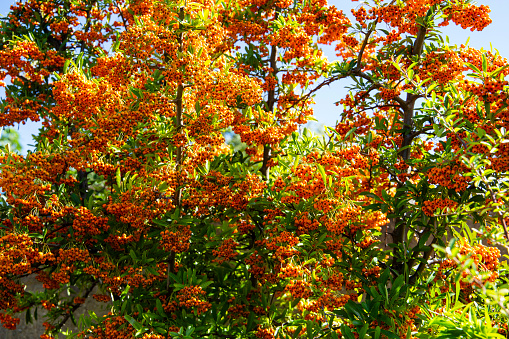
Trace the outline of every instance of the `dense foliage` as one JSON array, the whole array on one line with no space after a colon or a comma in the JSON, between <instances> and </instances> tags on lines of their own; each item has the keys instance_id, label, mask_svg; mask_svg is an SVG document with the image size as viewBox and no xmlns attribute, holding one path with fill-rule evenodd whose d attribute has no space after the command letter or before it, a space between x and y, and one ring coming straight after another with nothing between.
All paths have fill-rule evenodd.
<instances>
[{"instance_id":1,"label":"dense foliage","mask_svg":"<svg viewBox=\"0 0 509 339\"><path fill-rule=\"evenodd\" d=\"M508 338L508 272L499 250L507 244L509 143L507 138L509 93L507 60L492 51L449 45L438 29L449 24L480 31L490 23L488 7L460 0L362 1L353 12L354 22L326 0L195 1L147 0L28 0L16 3L1 25L0 76L8 80L0 124L5 127L28 120L43 121L35 151L23 156L4 148L0 156L2 200L0 219L0 321L13 330L22 318L31 321L37 309L46 308L46 339L62 331L66 322L79 322L78 337L87 338ZM339 80L351 85L348 97L338 98L338 123L317 136L301 126L313 117L313 95L323 87ZM74 314L88 298L109 306L105 317L93 313L76 320ZM25 290L24 277L36 276L44 292ZM339 59L330 63L320 48L333 45ZM246 147L240 149L226 142L224 134L237 136Z\"/></svg>"}]
</instances>

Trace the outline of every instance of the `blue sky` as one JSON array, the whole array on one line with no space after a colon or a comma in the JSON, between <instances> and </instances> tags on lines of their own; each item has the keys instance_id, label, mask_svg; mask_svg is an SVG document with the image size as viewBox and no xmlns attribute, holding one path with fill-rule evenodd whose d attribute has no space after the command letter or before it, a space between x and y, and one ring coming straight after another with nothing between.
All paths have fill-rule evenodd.
<instances>
[{"instance_id":1,"label":"blue sky","mask_svg":"<svg viewBox=\"0 0 509 339\"><path fill-rule=\"evenodd\" d=\"M505 0L484 0L476 2L490 6L492 12L490 13L493 23L481 32L473 32L459 28L454 25L450 25L442 30L445 35L449 36L450 43L459 45L465 43L470 36L469 45L476 48L490 49L490 43L492 43L493 48L498 50L502 56L509 57L509 21L506 16L509 12L509 1ZM343 88L349 83L345 80L322 89L318 94L315 99L317 103L315 107L315 117L320 124L333 125L338 118L341 112L340 108L336 107L334 103L346 95L347 91ZM21 142L26 152L27 144L32 144L32 134L36 134L40 124L37 123L27 122L27 124L19 126L19 132L21 136ZM333 0L328 3L333 4L340 9L344 10L345 14L350 14L350 10L359 5L359 2L354 2L347 0ZM10 5L15 1L4 0L0 2L0 14L4 15L8 13ZM329 60L336 60L332 48L326 51ZM4 97L3 91L1 91L0 96Z\"/></svg>"}]
</instances>

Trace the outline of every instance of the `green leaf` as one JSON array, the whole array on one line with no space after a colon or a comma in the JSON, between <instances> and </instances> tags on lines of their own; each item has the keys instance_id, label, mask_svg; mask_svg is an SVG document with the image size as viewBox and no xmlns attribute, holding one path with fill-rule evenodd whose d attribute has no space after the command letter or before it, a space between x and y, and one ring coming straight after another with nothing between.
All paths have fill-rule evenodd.
<instances>
[{"instance_id":1,"label":"green leaf","mask_svg":"<svg viewBox=\"0 0 509 339\"><path fill-rule=\"evenodd\" d=\"M506 65L498 68L494 71L489 74L490 77L495 77L499 75L502 71L509 67L509 65Z\"/></svg>"},{"instance_id":2,"label":"green leaf","mask_svg":"<svg viewBox=\"0 0 509 339\"><path fill-rule=\"evenodd\" d=\"M322 165L320 164L316 164L317 168L319 172L322 177L324 183L324 187L327 187L327 183L326 174L324 169Z\"/></svg>"},{"instance_id":3,"label":"green leaf","mask_svg":"<svg viewBox=\"0 0 509 339\"><path fill-rule=\"evenodd\" d=\"M470 68L472 70L477 73L481 73L481 71L474 65L470 63L466 63L466 66Z\"/></svg>"},{"instance_id":4,"label":"green leaf","mask_svg":"<svg viewBox=\"0 0 509 339\"><path fill-rule=\"evenodd\" d=\"M484 129L478 127L476 130L477 133L476 133L479 139L482 139L486 133Z\"/></svg>"},{"instance_id":5,"label":"green leaf","mask_svg":"<svg viewBox=\"0 0 509 339\"><path fill-rule=\"evenodd\" d=\"M394 339L400 339L400 337L394 333L386 330L381 330L381 332L389 338Z\"/></svg>"},{"instance_id":6,"label":"green leaf","mask_svg":"<svg viewBox=\"0 0 509 339\"><path fill-rule=\"evenodd\" d=\"M381 329L378 325L375 330L375 332L374 339L380 339Z\"/></svg>"},{"instance_id":7,"label":"green leaf","mask_svg":"<svg viewBox=\"0 0 509 339\"><path fill-rule=\"evenodd\" d=\"M25 320L27 324L32 323L32 320L31 313L30 309L27 309L25 317Z\"/></svg>"},{"instance_id":8,"label":"green leaf","mask_svg":"<svg viewBox=\"0 0 509 339\"><path fill-rule=\"evenodd\" d=\"M138 260L136 254L132 248L129 253L131 257L135 263L139 261Z\"/></svg>"},{"instance_id":9,"label":"green leaf","mask_svg":"<svg viewBox=\"0 0 509 339\"><path fill-rule=\"evenodd\" d=\"M359 332L359 338L365 338L365 336L369 327L369 326L366 322L366 325L365 323Z\"/></svg>"},{"instance_id":10,"label":"green leaf","mask_svg":"<svg viewBox=\"0 0 509 339\"><path fill-rule=\"evenodd\" d=\"M158 276L159 276L159 272L156 271L153 267L149 266L148 267L147 265L146 270L153 275Z\"/></svg>"},{"instance_id":11,"label":"green leaf","mask_svg":"<svg viewBox=\"0 0 509 339\"><path fill-rule=\"evenodd\" d=\"M138 331L140 331L141 330L143 326L132 317L128 315L125 315L124 318Z\"/></svg>"},{"instance_id":12,"label":"green leaf","mask_svg":"<svg viewBox=\"0 0 509 339\"><path fill-rule=\"evenodd\" d=\"M486 117L488 117L492 123L494 122L493 119L493 115L491 113L491 104L489 102L485 101L484 104L485 109L486 113Z\"/></svg>"},{"instance_id":13,"label":"green leaf","mask_svg":"<svg viewBox=\"0 0 509 339\"><path fill-rule=\"evenodd\" d=\"M120 190L121 184L121 175L120 168L117 168L116 173L116 181L117 185L119 188Z\"/></svg>"},{"instance_id":14,"label":"green leaf","mask_svg":"<svg viewBox=\"0 0 509 339\"><path fill-rule=\"evenodd\" d=\"M253 329L255 324L254 323L255 314L254 312L250 312L250 313L247 320L247 325L246 327L248 332L252 330Z\"/></svg>"},{"instance_id":15,"label":"green leaf","mask_svg":"<svg viewBox=\"0 0 509 339\"><path fill-rule=\"evenodd\" d=\"M301 325L300 324L294 332L292 336L293 339L296 339L299 335L301 331L303 326Z\"/></svg>"},{"instance_id":16,"label":"green leaf","mask_svg":"<svg viewBox=\"0 0 509 339\"><path fill-rule=\"evenodd\" d=\"M130 290L130 285L127 285L125 289L122 291L121 296L125 296L128 295L128 294Z\"/></svg>"},{"instance_id":17,"label":"green leaf","mask_svg":"<svg viewBox=\"0 0 509 339\"><path fill-rule=\"evenodd\" d=\"M438 83L434 83L432 84L427 88L426 93L427 94L431 93L435 87L436 88L438 85ZM434 99L433 101L435 101ZM436 96L436 93L435 94Z\"/></svg>"},{"instance_id":18,"label":"green leaf","mask_svg":"<svg viewBox=\"0 0 509 339\"><path fill-rule=\"evenodd\" d=\"M389 202L393 199L392 198L386 191L387 190L382 190L382 198L385 200L382 202Z\"/></svg>"},{"instance_id":19,"label":"green leaf","mask_svg":"<svg viewBox=\"0 0 509 339\"><path fill-rule=\"evenodd\" d=\"M341 333L348 339L355 339L355 337L352 332L350 328L347 326L343 324L341 327Z\"/></svg>"},{"instance_id":20,"label":"green leaf","mask_svg":"<svg viewBox=\"0 0 509 339\"><path fill-rule=\"evenodd\" d=\"M347 140L350 136L351 135L356 131L357 127L354 127L348 131L345 136L345 140Z\"/></svg>"},{"instance_id":21,"label":"green leaf","mask_svg":"<svg viewBox=\"0 0 509 339\"><path fill-rule=\"evenodd\" d=\"M192 326L188 326L187 330L186 328L185 336L189 336L187 337L191 336L191 335L195 330L196 329Z\"/></svg>"},{"instance_id":22,"label":"green leaf","mask_svg":"<svg viewBox=\"0 0 509 339\"><path fill-rule=\"evenodd\" d=\"M75 193L73 192L70 197L72 202L76 205L79 206L81 205L81 200L79 196Z\"/></svg>"},{"instance_id":23,"label":"green leaf","mask_svg":"<svg viewBox=\"0 0 509 339\"><path fill-rule=\"evenodd\" d=\"M345 309L349 312L355 315L360 319L364 319L364 315L362 311L362 307L354 302L350 300L344 306Z\"/></svg>"}]
</instances>

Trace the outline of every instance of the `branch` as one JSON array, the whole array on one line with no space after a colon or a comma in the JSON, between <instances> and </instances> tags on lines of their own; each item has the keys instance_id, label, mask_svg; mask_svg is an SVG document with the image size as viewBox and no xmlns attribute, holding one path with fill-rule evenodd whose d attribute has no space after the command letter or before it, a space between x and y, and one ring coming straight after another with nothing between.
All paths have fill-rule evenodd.
<instances>
[{"instance_id":1,"label":"branch","mask_svg":"<svg viewBox=\"0 0 509 339\"><path fill-rule=\"evenodd\" d=\"M411 277L410 276L409 283L410 285L414 285L415 282L419 275L424 269L428 264L428 260L431 255L434 251L434 250L432 246L437 242L438 238L438 237L433 236L433 239L429 246L432 247L427 251L425 252L422 258L422 260L417 269ZM413 263L414 261L415 263L416 258L411 258L409 265L409 269Z\"/></svg>"},{"instance_id":2,"label":"branch","mask_svg":"<svg viewBox=\"0 0 509 339\"><path fill-rule=\"evenodd\" d=\"M401 108L400 105L390 104L386 104L388 105L377 105L363 108L358 110L358 112L364 112L368 110L372 110L378 108L386 108L388 107Z\"/></svg>"},{"instance_id":3,"label":"branch","mask_svg":"<svg viewBox=\"0 0 509 339\"><path fill-rule=\"evenodd\" d=\"M374 80L367 74L363 72L359 71L353 71L352 74L357 75L366 80L370 82L374 88L379 88L384 87L379 83L378 83ZM398 96L395 97L391 99L395 101L401 106L401 107L405 112L408 108L408 106L407 101L404 100Z\"/></svg>"},{"instance_id":4,"label":"branch","mask_svg":"<svg viewBox=\"0 0 509 339\"><path fill-rule=\"evenodd\" d=\"M381 159L380 166L390 174L394 179L398 185L402 185L403 184L399 179L397 174L390 170L388 166L385 165L383 159Z\"/></svg>"},{"instance_id":5,"label":"branch","mask_svg":"<svg viewBox=\"0 0 509 339\"><path fill-rule=\"evenodd\" d=\"M59 331L71 316L82 304L74 304L69 311L58 325L56 325L55 330ZM82 297L86 299L88 296L92 291L97 284L97 280L94 280L92 284L85 292Z\"/></svg>"},{"instance_id":6,"label":"branch","mask_svg":"<svg viewBox=\"0 0 509 339\"><path fill-rule=\"evenodd\" d=\"M90 14L92 9L96 2L97 1L92 1L89 8L86 11L86 23L83 29L84 33L88 32L91 26ZM85 40L82 40L80 44L80 48L82 54L83 53L85 48Z\"/></svg>"},{"instance_id":7,"label":"branch","mask_svg":"<svg viewBox=\"0 0 509 339\"><path fill-rule=\"evenodd\" d=\"M114 4L117 8L119 12L119 14L122 20L124 25L124 29L128 30L127 29L128 25L128 22L127 22L117 1L113 1Z\"/></svg>"},{"instance_id":8,"label":"branch","mask_svg":"<svg viewBox=\"0 0 509 339\"><path fill-rule=\"evenodd\" d=\"M424 44L425 37L427 32L427 28L423 25L421 25L416 37L416 40L413 47L412 51L412 55L420 55L422 52Z\"/></svg>"},{"instance_id":9,"label":"branch","mask_svg":"<svg viewBox=\"0 0 509 339\"><path fill-rule=\"evenodd\" d=\"M342 76L336 76L328 79L324 81L306 94L302 96L298 99L293 101L295 103L286 110L291 109L293 108L301 102L311 97L312 93L313 94L326 85L329 85L335 81L349 76L351 75L346 75Z\"/></svg>"},{"instance_id":10,"label":"branch","mask_svg":"<svg viewBox=\"0 0 509 339\"><path fill-rule=\"evenodd\" d=\"M183 109L183 96L184 88L183 84L179 84L177 88L176 103L176 123L178 130L183 125L182 121ZM170 272L174 272L175 264L175 252L171 251L168 261L167 270L167 291L170 292ZM174 202L177 208L181 207L182 197L182 187L179 182L176 190L174 194ZM180 172L183 158L182 154L183 150L183 146L178 146L176 152L176 172ZM183 32L181 32L177 39L179 46L178 48L180 52L183 50ZM184 18L184 7L180 7L179 14L179 19L182 21ZM180 175L179 180L180 182Z\"/></svg>"},{"instance_id":11,"label":"branch","mask_svg":"<svg viewBox=\"0 0 509 339\"><path fill-rule=\"evenodd\" d=\"M269 179L269 170L268 163L271 158L271 147L269 144L265 144L264 146L262 167L260 169L263 177L267 180ZM276 77L278 72L277 63L277 54L278 50L276 45L271 45L270 66L272 70L272 76ZM276 97L275 88L268 90L267 109L270 113L274 111L274 105L276 101ZM278 19L279 13L279 8L276 7L276 11L274 17L274 21Z\"/></svg>"},{"instance_id":12,"label":"branch","mask_svg":"<svg viewBox=\"0 0 509 339\"><path fill-rule=\"evenodd\" d=\"M378 22L379 21L375 21L373 24L373 27L367 32L362 44L361 48L358 55L356 68L354 69L357 71L361 71L361 66L362 58L370 36L375 29L376 25Z\"/></svg>"},{"instance_id":13,"label":"branch","mask_svg":"<svg viewBox=\"0 0 509 339\"><path fill-rule=\"evenodd\" d=\"M420 135L421 134L423 134L430 130L433 130L433 126L427 126L419 130L414 132L409 135L412 139Z\"/></svg>"},{"instance_id":14,"label":"branch","mask_svg":"<svg viewBox=\"0 0 509 339\"><path fill-rule=\"evenodd\" d=\"M413 125L414 109L415 101L419 98L415 95L407 92L407 98L405 102L406 106L404 110L403 127L408 130L402 132L403 141L399 153L405 162L408 159L410 155L410 150L405 146L409 146L414 138L413 133L410 133ZM422 52L427 29L426 25L421 25L417 34L412 51L412 55L420 56Z\"/></svg>"},{"instance_id":15,"label":"branch","mask_svg":"<svg viewBox=\"0 0 509 339\"><path fill-rule=\"evenodd\" d=\"M73 226L72 225L72 223L65 223L63 224L62 225L62 226L55 229L54 229L48 233L46 234L46 238L50 236L50 235L63 229L67 227Z\"/></svg>"}]
</instances>

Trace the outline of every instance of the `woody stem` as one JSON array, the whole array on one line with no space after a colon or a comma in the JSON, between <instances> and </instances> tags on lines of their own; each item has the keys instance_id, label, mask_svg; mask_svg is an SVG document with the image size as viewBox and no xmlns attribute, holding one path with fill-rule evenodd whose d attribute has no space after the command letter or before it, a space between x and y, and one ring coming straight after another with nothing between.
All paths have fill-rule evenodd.
<instances>
[{"instance_id":1,"label":"woody stem","mask_svg":"<svg viewBox=\"0 0 509 339\"><path fill-rule=\"evenodd\" d=\"M271 158L271 152L272 150L270 144L265 144L263 154L263 161L262 166L260 170L265 180L269 180L269 168L268 163ZM269 59L271 71L271 75L273 78L277 78L278 69L277 66L277 58L278 48L276 45L272 45L271 48L270 59ZM274 88L269 89L268 93L267 104L267 112L274 112L274 106L276 99L275 85ZM278 19L280 9L276 7L276 11L274 16L274 20Z\"/></svg>"},{"instance_id":2,"label":"woody stem","mask_svg":"<svg viewBox=\"0 0 509 339\"><path fill-rule=\"evenodd\" d=\"M174 204L177 209L181 208L182 198L182 189L180 183L180 174L182 165L183 157L183 146L178 146L176 150L176 161L177 183L177 188L174 194ZM177 88L177 92L175 100L176 108L176 128L179 132L183 126L182 118L183 110L183 95L184 87L181 80ZM168 261L167 270L167 290L169 290L170 282L170 272L173 272L175 268L175 252L171 251ZM179 46L178 48L180 52L183 50L183 34L182 32L178 35L177 39ZM184 18L184 9L185 8L181 7L179 13L179 19L182 21Z\"/></svg>"}]
</instances>

